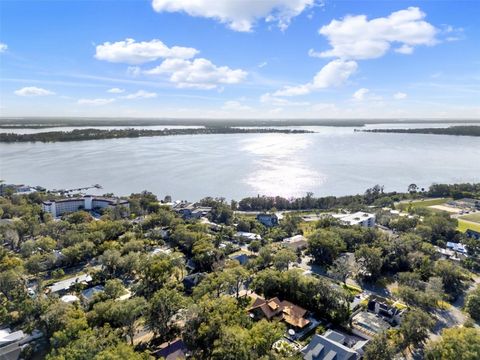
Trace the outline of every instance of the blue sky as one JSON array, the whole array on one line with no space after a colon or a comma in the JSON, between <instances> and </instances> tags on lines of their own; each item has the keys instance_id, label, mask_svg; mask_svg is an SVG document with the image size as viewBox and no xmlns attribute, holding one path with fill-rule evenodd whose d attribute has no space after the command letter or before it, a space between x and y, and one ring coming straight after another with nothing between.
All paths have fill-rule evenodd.
<instances>
[{"instance_id":1,"label":"blue sky","mask_svg":"<svg viewBox=\"0 0 480 360\"><path fill-rule=\"evenodd\" d=\"M0 1L0 112L2 116L77 116L282 118L479 118L480 112L480 7L476 1L398 1L236 0L36 1Z\"/></svg>"}]
</instances>

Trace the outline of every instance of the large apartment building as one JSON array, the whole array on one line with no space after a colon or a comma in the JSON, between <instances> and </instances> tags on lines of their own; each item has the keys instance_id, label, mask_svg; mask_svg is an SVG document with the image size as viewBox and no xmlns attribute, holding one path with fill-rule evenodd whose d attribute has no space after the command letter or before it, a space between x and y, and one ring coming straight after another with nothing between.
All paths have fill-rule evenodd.
<instances>
[{"instance_id":1,"label":"large apartment building","mask_svg":"<svg viewBox=\"0 0 480 360\"><path fill-rule=\"evenodd\" d=\"M90 196L83 196L85 197L73 198L68 198L59 200L45 201L42 204L43 211L50 213L54 217L60 216L64 214L82 210L90 211L96 209L101 209L109 207L123 206L124 207L129 208L129 204L128 200L110 198L106 198Z\"/></svg>"},{"instance_id":2,"label":"large apartment building","mask_svg":"<svg viewBox=\"0 0 480 360\"><path fill-rule=\"evenodd\" d=\"M376 222L376 218L375 214L368 213L362 212L357 212L351 214L339 216L336 217L340 219L340 221L347 225L353 226L358 225L356 226L369 227L374 227Z\"/></svg>"}]
</instances>

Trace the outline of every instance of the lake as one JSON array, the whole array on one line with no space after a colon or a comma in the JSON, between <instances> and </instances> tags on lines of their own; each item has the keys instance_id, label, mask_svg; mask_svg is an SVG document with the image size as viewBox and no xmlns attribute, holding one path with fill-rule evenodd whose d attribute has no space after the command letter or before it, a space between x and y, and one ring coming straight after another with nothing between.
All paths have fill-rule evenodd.
<instances>
[{"instance_id":1,"label":"lake","mask_svg":"<svg viewBox=\"0 0 480 360\"><path fill-rule=\"evenodd\" d=\"M0 144L0 178L9 183L21 183L53 189L82 187L97 183L104 186L100 193L112 192L118 195L125 195L147 189L161 197L169 194L175 199L196 200L206 196L219 196L238 199L259 194L293 197L312 192L317 196L363 193L365 189L376 184L384 185L386 190L405 191L411 182L425 188L435 182L480 182L480 138L437 135L370 133L355 132L353 127L316 127L299 127L317 132L309 134L254 134L198 135L134 138L72 142ZM449 124L374 124L365 128L445 127ZM9 128L0 130L9 133Z\"/></svg>"}]
</instances>

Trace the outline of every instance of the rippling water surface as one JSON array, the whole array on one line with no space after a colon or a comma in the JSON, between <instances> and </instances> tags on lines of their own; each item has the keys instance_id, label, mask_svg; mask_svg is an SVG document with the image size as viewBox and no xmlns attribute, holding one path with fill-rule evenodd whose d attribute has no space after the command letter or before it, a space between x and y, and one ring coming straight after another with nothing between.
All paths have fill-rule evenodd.
<instances>
[{"instance_id":1,"label":"rippling water surface","mask_svg":"<svg viewBox=\"0 0 480 360\"><path fill-rule=\"evenodd\" d=\"M169 194L175 198L195 200L205 196L221 196L238 199L259 194L290 196L300 196L310 191L318 196L360 193L377 183L385 185L386 189L404 191L412 181L420 186L427 186L433 182L480 182L480 138L413 134L356 133L352 127L308 127L317 132L312 134L245 134L154 137L73 142L0 144L0 178L12 183L23 183L51 188L72 188L98 183L104 187L103 192L126 194L147 189L161 196ZM369 127L394 127L389 124ZM433 127L419 124L414 127Z\"/></svg>"}]
</instances>

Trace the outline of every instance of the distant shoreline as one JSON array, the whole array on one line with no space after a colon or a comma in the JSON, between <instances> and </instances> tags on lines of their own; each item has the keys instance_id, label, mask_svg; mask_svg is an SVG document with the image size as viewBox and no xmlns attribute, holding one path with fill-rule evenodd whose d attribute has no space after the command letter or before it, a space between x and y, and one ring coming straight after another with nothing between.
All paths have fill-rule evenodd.
<instances>
[{"instance_id":1,"label":"distant shoreline","mask_svg":"<svg viewBox=\"0 0 480 360\"><path fill-rule=\"evenodd\" d=\"M404 129L377 129L359 130L355 130L360 132L383 133L421 134L442 135L465 136L480 137L480 126L451 126L446 128L426 128Z\"/></svg>"},{"instance_id":2,"label":"distant shoreline","mask_svg":"<svg viewBox=\"0 0 480 360\"><path fill-rule=\"evenodd\" d=\"M427 124L436 123L449 123L460 122L466 124L476 124L480 125L480 119L262 119L250 119L246 120L238 119L166 119L144 118L88 118L50 117L46 118L42 117L26 117L22 118L4 117L0 119L0 129L18 129L27 128L36 129L60 127L83 127L94 126L98 127L119 126L216 126L231 127L246 126L250 127L295 126L321 126L344 127L362 127L369 124L402 124L423 123Z\"/></svg>"},{"instance_id":3,"label":"distant shoreline","mask_svg":"<svg viewBox=\"0 0 480 360\"><path fill-rule=\"evenodd\" d=\"M313 131L293 129L281 129L261 128L247 129L228 127L208 127L206 128L188 128L155 130L135 129L131 128L127 129L115 129L109 130L91 129L78 129L66 132L62 131L43 132L28 134L4 133L0 133L0 143L38 142L56 142L81 141L111 139L130 138L167 136L190 135L234 134L280 133L281 134L298 134L313 133Z\"/></svg>"}]
</instances>

